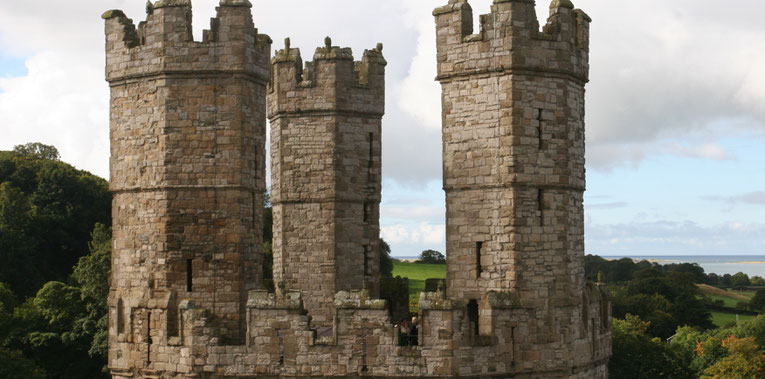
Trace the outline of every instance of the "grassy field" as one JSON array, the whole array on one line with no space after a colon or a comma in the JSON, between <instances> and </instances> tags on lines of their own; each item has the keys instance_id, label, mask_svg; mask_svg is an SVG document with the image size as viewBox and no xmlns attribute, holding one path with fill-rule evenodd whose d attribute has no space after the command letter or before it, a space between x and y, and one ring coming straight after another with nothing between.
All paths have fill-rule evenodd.
<instances>
[{"instance_id":1,"label":"grassy field","mask_svg":"<svg viewBox=\"0 0 765 379\"><path fill-rule=\"evenodd\" d=\"M746 321L751 319L755 317L750 315L736 315L736 314L713 311L711 312L712 316L712 320L715 325L719 327L722 327L731 323L739 321Z\"/></svg>"},{"instance_id":2,"label":"grassy field","mask_svg":"<svg viewBox=\"0 0 765 379\"><path fill-rule=\"evenodd\" d=\"M713 300L722 300L725 306L731 308L735 309L738 303L743 302L749 302L756 292L750 290L742 291L726 290L702 284L698 286L702 293ZM752 319L755 316L747 315L738 315L728 312L712 311L712 320L715 325L721 327L739 321L744 321Z\"/></svg>"},{"instance_id":3,"label":"grassy field","mask_svg":"<svg viewBox=\"0 0 765 379\"><path fill-rule=\"evenodd\" d=\"M431 278L446 278L446 264L422 264L394 261L393 270L393 276L399 276L409 278L410 309L413 313L417 310L416 306L418 303L420 292L424 291L425 287L425 280Z\"/></svg>"},{"instance_id":4,"label":"grassy field","mask_svg":"<svg viewBox=\"0 0 765 379\"><path fill-rule=\"evenodd\" d=\"M749 302L754 295L756 291L749 290L743 291L725 290L711 286L700 284L698 286L701 292L713 300L722 300L726 307L735 308L739 302Z\"/></svg>"}]
</instances>

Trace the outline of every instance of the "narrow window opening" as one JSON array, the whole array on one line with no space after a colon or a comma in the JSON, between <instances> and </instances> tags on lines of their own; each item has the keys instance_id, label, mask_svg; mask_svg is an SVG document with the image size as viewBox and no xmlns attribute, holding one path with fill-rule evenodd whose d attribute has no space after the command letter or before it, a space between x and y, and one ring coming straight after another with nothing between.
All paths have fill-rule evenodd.
<instances>
[{"instance_id":1,"label":"narrow window opening","mask_svg":"<svg viewBox=\"0 0 765 379\"><path fill-rule=\"evenodd\" d=\"M251 201L252 206L251 211L251 218L252 216L251 226L254 230L256 227L256 219L257 221L256 214L256 207L258 206L256 201L256 197L255 192L251 193Z\"/></svg>"},{"instance_id":2,"label":"narrow window opening","mask_svg":"<svg viewBox=\"0 0 765 379\"><path fill-rule=\"evenodd\" d=\"M591 330L592 350L592 356L595 357L597 352L597 336L595 328L595 320L594 318L590 321L592 321Z\"/></svg>"},{"instance_id":3,"label":"narrow window opening","mask_svg":"<svg viewBox=\"0 0 765 379\"><path fill-rule=\"evenodd\" d=\"M117 330L118 334L123 334L125 330L124 303L122 299L118 299L117 312L117 320L116 318L117 326Z\"/></svg>"},{"instance_id":4,"label":"narrow window opening","mask_svg":"<svg viewBox=\"0 0 765 379\"><path fill-rule=\"evenodd\" d=\"M152 344L151 331L151 318L152 314L149 310L147 313L146 323L147 322L146 328L147 334L146 336L147 340L147 350L146 361L147 365L151 363L151 348Z\"/></svg>"},{"instance_id":5,"label":"narrow window opening","mask_svg":"<svg viewBox=\"0 0 765 379\"><path fill-rule=\"evenodd\" d=\"M282 366L284 365L284 331L282 330L278 330L279 351L280 356L279 361L279 365Z\"/></svg>"},{"instance_id":6,"label":"narrow window opening","mask_svg":"<svg viewBox=\"0 0 765 379\"><path fill-rule=\"evenodd\" d=\"M540 226L544 226L544 206L543 202L544 192L542 189L539 189L537 198L538 202L538 209L540 224Z\"/></svg>"},{"instance_id":7,"label":"narrow window opening","mask_svg":"<svg viewBox=\"0 0 765 379\"><path fill-rule=\"evenodd\" d=\"M473 329L474 336L479 336L479 311L478 304L476 299L471 299L467 305L468 319L469 323L470 321L470 325Z\"/></svg>"},{"instance_id":8,"label":"narrow window opening","mask_svg":"<svg viewBox=\"0 0 765 379\"><path fill-rule=\"evenodd\" d=\"M364 275L366 276L370 275L369 260L369 246L364 244L363 249L363 259Z\"/></svg>"},{"instance_id":9,"label":"narrow window opening","mask_svg":"<svg viewBox=\"0 0 765 379\"><path fill-rule=\"evenodd\" d=\"M538 149L543 149L543 111L542 109L538 109L538 114L537 118L538 124L537 128L538 134Z\"/></svg>"},{"instance_id":10,"label":"narrow window opening","mask_svg":"<svg viewBox=\"0 0 765 379\"><path fill-rule=\"evenodd\" d=\"M365 203L363 207L363 222L369 222L371 217L372 209L372 204L370 203Z\"/></svg>"},{"instance_id":11,"label":"narrow window opening","mask_svg":"<svg viewBox=\"0 0 765 379\"><path fill-rule=\"evenodd\" d=\"M510 349L509 349L512 355L511 356L511 367L516 367L517 363L515 351L514 346L515 348L516 332L516 327L512 326L510 330Z\"/></svg>"},{"instance_id":12,"label":"narrow window opening","mask_svg":"<svg viewBox=\"0 0 765 379\"><path fill-rule=\"evenodd\" d=\"M586 297L583 293L582 298L582 305L583 303L581 315L583 321L582 324L586 331L588 325L586 321L587 320L589 319L589 303Z\"/></svg>"},{"instance_id":13,"label":"narrow window opening","mask_svg":"<svg viewBox=\"0 0 765 379\"><path fill-rule=\"evenodd\" d=\"M374 133L369 133L368 138L368 168L372 169L373 167L374 147Z\"/></svg>"},{"instance_id":14,"label":"narrow window opening","mask_svg":"<svg viewBox=\"0 0 765 379\"><path fill-rule=\"evenodd\" d=\"M193 260L191 259L187 259L186 262L186 291L188 292L192 292L193 286L192 287L193 279Z\"/></svg>"},{"instance_id":15,"label":"narrow window opening","mask_svg":"<svg viewBox=\"0 0 765 379\"><path fill-rule=\"evenodd\" d=\"M477 276L480 277L482 273L482 266L481 262L482 254L483 242L476 242L476 258Z\"/></svg>"},{"instance_id":16,"label":"narrow window opening","mask_svg":"<svg viewBox=\"0 0 765 379\"><path fill-rule=\"evenodd\" d=\"M175 337L179 336L179 318L178 303L176 300L174 295L172 295L167 311L167 318L166 322L167 326L167 337Z\"/></svg>"},{"instance_id":17,"label":"narrow window opening","mask_svg":"<svg viewBox=\"0 0 765 379\"><path fill-rule=\"evenodd\" d=\"M367 362L367 352L368 348L367 343L367 330L363 328L362 341L362 367L361 371L363 372L367 372L368 371Z\"/></svg>"}]
</instances>

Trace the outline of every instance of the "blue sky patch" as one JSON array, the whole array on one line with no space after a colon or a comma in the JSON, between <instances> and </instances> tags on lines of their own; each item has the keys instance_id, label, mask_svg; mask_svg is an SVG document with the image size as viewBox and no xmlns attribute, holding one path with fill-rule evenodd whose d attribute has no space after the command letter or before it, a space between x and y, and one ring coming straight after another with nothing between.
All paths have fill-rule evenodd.
<instances>
[{"instance_id":1,"label":"blue sky patch","mask_svg":"<svg viewBox=\"0 0 765 379\"><path fill-rule=\"evenodd\" d=\"M25 76L29 73L25 65L25 58L16 57L7 55L4 52L0 51L0 77L4 78Z\"/></svg>"}]
</instances>

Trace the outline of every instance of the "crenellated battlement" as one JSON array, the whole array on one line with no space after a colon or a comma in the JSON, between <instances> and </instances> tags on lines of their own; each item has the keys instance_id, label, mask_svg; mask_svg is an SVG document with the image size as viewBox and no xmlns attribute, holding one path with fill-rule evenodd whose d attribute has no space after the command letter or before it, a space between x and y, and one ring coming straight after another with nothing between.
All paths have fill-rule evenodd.
<instances>
[{"instance_id":1,"label":"crenellated battlement","mask_svg":"<svg viewBox=\"0 0 765 379\"><path fill-rule=\"evenodd\" d=\"M588 81L589 26L591 19L582 10L575 9L570 0L553 0L550 6L550 15L545 26L540 30L535 10L535 0L494 0L490 14L481 15L478 31L474 34L473 11L467 0L449 0L448 4L434 10L437 26L438 79L442 80L485 72L542 71L569 76L583 83Z\"/></svg>"},{"instance_id":2,"label":"crenellated battlement","mask_svg":"<svg viewBox=\"0 0 765 379\"><path fill-rule=\"evenodd\" d=\"M285 49L277 50L271 61L273 69L269 101L269 114L273 117L286 113L317 111L340 111L380 115L384 114L384 74L387 63L382 54L383 45L379 44L373 49L365 50L361 60L355 62L351 49L332 45L331 39L327 36L324 46L317 48L312 60L304 63L299 49L291 47L289 37L285 41Z\"/></svg>"},{"instance_id":3,"label":"crenellated battlement","mask_svg":"<svg viewBox=\"0 0 765 379\"><path fill-rule=\"evenodd\" d=\"M270 66L269 62L271 39L267 35L259 34L252 21L250 0L221 0L216 17L211 19L210 29L203 32L203 42L193 41L191 0L160 0L153 3L149 2L146 8L147 18L137 26L121 10L111 10L104 13L102 17L106 23L106 53L107 57L106 74L108 82L163 73L212 72L233 72L245 74L262 83L269 81Z\"/></svg>"}]
</instances>

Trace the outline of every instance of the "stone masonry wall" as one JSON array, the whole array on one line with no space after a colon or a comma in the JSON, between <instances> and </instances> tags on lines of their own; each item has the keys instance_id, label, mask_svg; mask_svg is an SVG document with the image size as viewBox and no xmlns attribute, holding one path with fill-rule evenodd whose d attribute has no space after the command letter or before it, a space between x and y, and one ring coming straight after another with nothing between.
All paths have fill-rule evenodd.
<instances>
[{"instance_id":1,"label":"stone masonry wall","mask_svg":"<svg viewBox=\"0 0 765 379\"><path fill-rule=\"evenodd\" d=\"M285 49L277 51L273 61L273 73L268 112L271 123L272 185L272 201L274 208L274 281L288 291L300 291L315 326L331 324L333 298L336 292L368 288L374 296L379 296L379 263L377 242L379 238L379 208L381 185L381 118L384 112L384 67L386 63L381 54L381 48L365 51L362 61L354 62L350 49L334 47L328 37L325 46L317 49L312 62L303 63L299 49L291 48L287 39Z\"/></svg>"}]
</instances>

